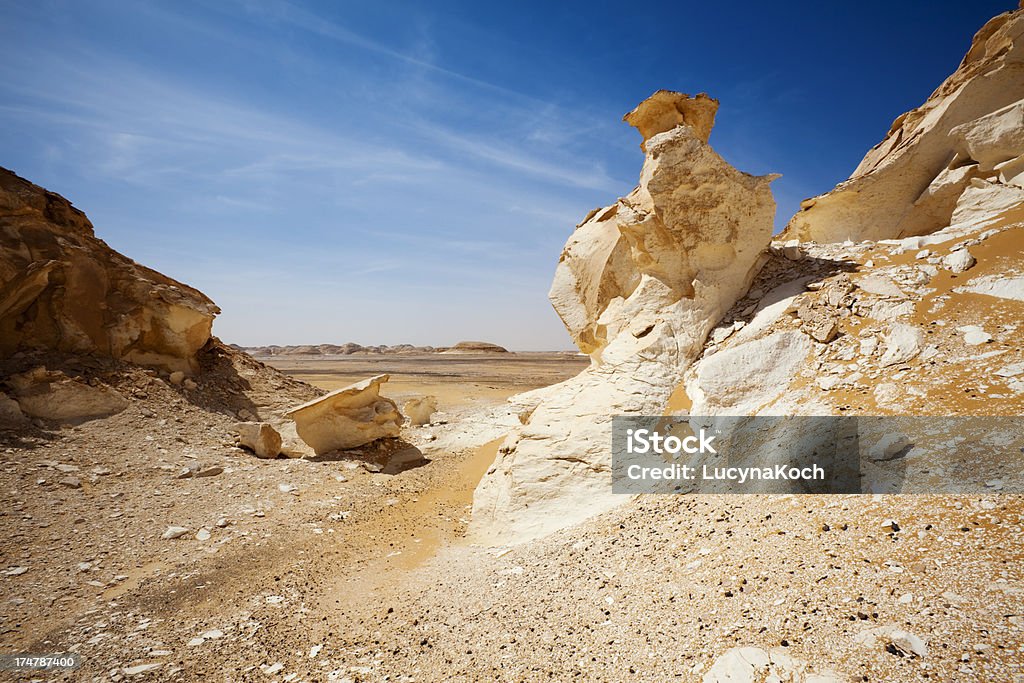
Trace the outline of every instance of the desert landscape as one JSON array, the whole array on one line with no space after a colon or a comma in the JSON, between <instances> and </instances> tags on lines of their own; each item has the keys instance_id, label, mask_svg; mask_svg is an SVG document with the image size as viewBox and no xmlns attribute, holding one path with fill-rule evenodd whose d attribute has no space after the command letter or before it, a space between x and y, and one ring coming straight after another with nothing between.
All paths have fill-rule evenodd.
<instances>
[{"instance_id":1,"label":"desert landscape","mask_svg":"<svg viewBox=\"0 0 1024 683\"><path fill-rule=\"evenodd\" d=\"M73 201L0 167L0 456L0 680L77 681L698 681L704 683L833 683L908 681L1024 681L1024 386L1024 7L998 14L978 29L959 66L919 106L899 116L846 180L801 204L782 230L776 230L775 174L753 175L735 167L709 144L721 103L712 96L657 89L622 118L638 134L643 158L637 184L607 206L582 211L560 254L550 253L550 301L576 349L509 350L500 338L442 339L435 345L319 339L289 345L289 324L250 301L273 344L220 339L215 318L229 314L202 291L123 256ZM837 492L725 488L613 490L618 423L672 423L730 444L722 426L739 419L743 457L764 469L794 460L808 445L838 453L838 434L854 434L855 487ZM704 466L737 463L702 445L690 462ZM872 472L895 470L901 475L875 488ZM345 317L347 300L323 317ZM373 268L352 277L378 283Z\"/></svg>"}]
</instances>

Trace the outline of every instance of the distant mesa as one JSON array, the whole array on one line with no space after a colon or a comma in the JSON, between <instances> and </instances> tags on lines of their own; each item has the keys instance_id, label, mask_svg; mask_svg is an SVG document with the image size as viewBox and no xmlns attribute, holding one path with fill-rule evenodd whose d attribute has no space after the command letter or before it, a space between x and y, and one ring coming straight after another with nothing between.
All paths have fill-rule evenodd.
<instances>
[{"instance_id":1,"label":"distant mesa","mask_svg":"<svg viewBox=\"0 0 1024 683\"><path fill-rule=\"evenodd\" d=\"M462 341L450 348L443 351L445 353L508 353L507 349L498 345L490 343L477 341Z\"/></svg>"}]
</instances>

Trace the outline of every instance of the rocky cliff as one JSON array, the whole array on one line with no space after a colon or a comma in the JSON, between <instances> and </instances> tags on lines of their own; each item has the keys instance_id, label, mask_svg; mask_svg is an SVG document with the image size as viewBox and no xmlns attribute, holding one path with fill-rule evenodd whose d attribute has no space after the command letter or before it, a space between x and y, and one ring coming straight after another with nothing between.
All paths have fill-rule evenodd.
<instances>
[{"instance_id":1,"label":"rocky cliff","mask_svg":"<svg viewBox=\"0 0 1024 683\"><path fill-rule=\"evenodd\" d=\"M190 374L198 370L197 352L209 341L213 319L220 309L201 292L136 263L113 250L95 236L90 220L67 200L0 168L0 359L21 350L44 349L98 355Z\"/></svg>"},{"instance_id":2,"label":"rocky cliff","mask_svg":"<svg viewBox=\"0 0 1024 683\"><path fill-rule=\"evenodd\" d=\"M1024 10L999 15L982 28L962 64L920 108L899 118L882 144L871 150L849 181L807 203L767 251L773 207L766 178L748 177L728 165L706 145L717 103L660 91L625 118L643 133L646 156L639 187L616 204L590 213L565 245L550 297L577 345L593 359L591 367L574 380L513 399L525 425L510 436L477 491L473 524L494 543L521 541L576 522L626 500L609 493L610 418L622 414L777 415L1013 415L1024 409L1024 356L1017 337L1024 318L1024 118Z\"/></svg>"},{"instance_id":3,"label":"rocky cliff","mask_svg":"<svg viewBox=\"0 0 1024 683\"><path fill-rule=\"evenodd\" d=\"M1024 47L1024 10L998 15L979 30L958 69L943 82L921 106L898 117L883 140L868 152L849 179L828 193L805 201L786 229L785 239L820 242L896 238L927 234L953 223L976 221L989 207L1018 205L1024 198Z\"/></svg>"},{"instance_id":4,"label":"rocky cliff","mask_svg":"<svg viewBox=\"0 0 1024 683\"><path fill-rule=\"evenodd\" d=\"M517 398L523 426L508 437L496 461L479 486L474 499L474 523L477 534L505 540L526 540L623 502L608 492L610 417L625 413L661 413L691 361L700 353L707 333L748 287L761 266L771 235L775 205L768 185L775 176L756 177L735 170L707 144L718 103L707 96L658 91L624 118L641 132L645 157L638 187L613 205L591 211L570 237L559 261L549 297L579 348L591 357L591 366L575 379Z\"/></svg>"}]
</instances>

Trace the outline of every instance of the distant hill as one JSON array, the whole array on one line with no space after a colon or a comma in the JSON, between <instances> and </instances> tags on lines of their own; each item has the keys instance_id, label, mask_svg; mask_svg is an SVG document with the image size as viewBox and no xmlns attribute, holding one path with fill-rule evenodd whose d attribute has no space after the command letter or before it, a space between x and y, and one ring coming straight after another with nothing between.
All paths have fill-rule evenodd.
<instances>
[{"instance_id":1,"label":"distant hill","mask_svg":"<svg viewBox=\"0 0 1024 683\"><path fill-rule=\"evenodd\" d=\"M257 357L290 356L315 356L369 354L462 353L509 353L507 349L498 345L479 341L462 341L451 347L416 346L409 344L365 346L356 343L307 345L274 345L253 347L231 346Z\"/></svg>"}]
</instances>

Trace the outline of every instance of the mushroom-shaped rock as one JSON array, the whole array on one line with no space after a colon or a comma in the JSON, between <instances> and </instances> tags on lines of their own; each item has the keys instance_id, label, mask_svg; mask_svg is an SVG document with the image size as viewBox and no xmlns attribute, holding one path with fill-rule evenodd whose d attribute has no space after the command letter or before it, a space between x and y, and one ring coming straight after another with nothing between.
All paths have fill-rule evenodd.
<instances>
[{"instance_id":1,"label":"mushroom-shaped rock","mask_svg":"<svg viewBox=\"0 0 1024 683\"><path fill-rule=\"evenodd\" d=\"M692 97L684 93L661 89L656 92L623 117L624 121L638 130L643 138L641 149L646 151L646 141L657 134L671 130L681 124L687 124L693 131L695 136L703 142L707 143L713 126L719 102L704 92Z\"/></svg>"},{"instance_id":2,"label":"mushroom-shaped rock","mask_svg":"<svg viewBox=\"0 0 1024 683\"><path fill-rule=\"evenodd\" d=\"M288 411L285 416L295 421L297 434L319 455L332 451L355 448L381 438L398 436L403 418L395 402L380 395L380 385L389 380L389 375L382 374L331 392Z\"/></svg>"}]
</instances>

